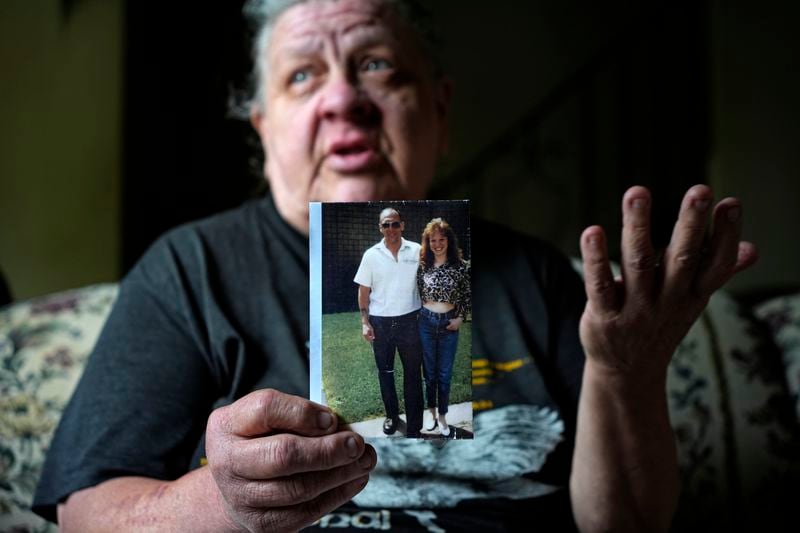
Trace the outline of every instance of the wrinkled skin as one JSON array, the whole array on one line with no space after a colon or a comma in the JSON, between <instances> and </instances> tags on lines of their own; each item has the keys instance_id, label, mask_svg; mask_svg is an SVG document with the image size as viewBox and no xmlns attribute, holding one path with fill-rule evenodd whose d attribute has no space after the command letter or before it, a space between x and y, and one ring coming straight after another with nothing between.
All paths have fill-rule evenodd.
<instances>
[{"instance_id":1,"label":"wrinkled skin","mask_svg":"<svg viewBox=\"0 0 800 533\"><path fill-rule=\"evenodd\" d=\"M677 346L704 308L713 293L738 272L756 262L754 245L741 241L741 207L738 201L727 197L714 207L710 188L700 185L691 188L686 194L668 247L659 263L650 240L650 193L642 187L631 187L623 197L622 276L615 280L610 269L605 234L597 225L586 229L581 238L587 302L580 324L580 336L586 355L579 407L570 491L576 523L582 531L668 531L677 503L680 487L674 436L670 423L665 391L668 363ZM708 218L712 220L710 238L705 242Z\"/></svg>"},{"instance_id":2,"label":"wrinkled skin","mask_svg":"<svg viewBox=\"0 0 800 533\"><path fill-rule=\"evenodd\" d=\"M381 200L423 199L432 180L437 160L447 146L446 118L449 105L450 83L435 76L430 61L426 59L416 36L402 19L377 3L366 0L341 0L336 2L311 2L288 9L278 20L271 35L265 101L253 111L252 120L267 155L265 170L278 210L285 219L302 231L308 232L308 201L355 202Z\"/></svg>"},{"instance_id":3,"label":"wrinkled skin","mask_svg":"<svg viewBox=\"0 0 800 533\"><path fill-rule=\"evenodd\" d=\"M685 196L669 245L659 263L650 240L650 194L644 187L632 187L623 198L622 279L614 279L609 266L605 235L601 227L593 226L584 231L581 242L588 302L580 324L580 335L587 357L610 372L646 380L653 373L660 375L665 369L676 348L707 304L711 295L737 273L755 262L756 254L752 243L740 242L741 228L741 206L737 200L729 197L713 207L712 192L707 186L698 185L690 189ZM707 222L713 208L711 241L704 243Z\"/></svg>"},{"instance_id":4,"label":"wrinkled skin","mask_svg":"<svg viewBox=\"0 0 800 533\"><path fill-rule=\"evenodd\" d=\"M229 406L215 410L210 417L207 429L207 453L209 467L225 503L225 509L232 524L248 531L293 531L305 526L348 501L366 485L371 469L377 464L374 448L365 444L362 437L350 431L337 431L337 419L328 409L298 397L271 390L260 390L252 393Z\"/></svg>"}]
</instances>

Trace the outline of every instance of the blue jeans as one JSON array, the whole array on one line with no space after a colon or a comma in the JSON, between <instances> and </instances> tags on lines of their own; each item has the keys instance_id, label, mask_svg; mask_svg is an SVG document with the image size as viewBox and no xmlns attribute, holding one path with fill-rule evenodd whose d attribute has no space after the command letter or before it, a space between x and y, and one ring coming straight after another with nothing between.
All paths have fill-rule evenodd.
<instances>
[{"instance_id":1,"label":"blue jeans","mask_svg":"<svg viewBox=\"0 0 800 533\"><path fill-rule=\"evenodd\" d=\"M419 331L423 354L423 366L426 389L427 407L432 408L438 407L438 412L443 415L448 412L450 386L458 339L458 332L445 329L450 319L455 318L455 312L451 311L447 313L434 313L423 307L420 311L419 318Z\"/></svg>"}]
</instances>

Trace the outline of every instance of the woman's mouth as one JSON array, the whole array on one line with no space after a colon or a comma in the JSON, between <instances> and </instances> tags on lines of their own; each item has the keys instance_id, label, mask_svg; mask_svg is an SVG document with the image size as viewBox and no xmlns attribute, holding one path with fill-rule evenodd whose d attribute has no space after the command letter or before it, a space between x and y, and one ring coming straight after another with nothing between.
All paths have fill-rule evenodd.
<instances>
[{"instance_id":1,"label":"woman's mouth","mask_svg":"<svg viewBox=\"0 0 800 533\"><path fill-rule=\"evenodd\" d=\"M380 160L380 154L373 146L366 142L358 141L346 142L335 143L328 152L326 159L326 164L330 169L340 173L356 173L368 171L375 167Z\"/></svg>"}]
</instances>

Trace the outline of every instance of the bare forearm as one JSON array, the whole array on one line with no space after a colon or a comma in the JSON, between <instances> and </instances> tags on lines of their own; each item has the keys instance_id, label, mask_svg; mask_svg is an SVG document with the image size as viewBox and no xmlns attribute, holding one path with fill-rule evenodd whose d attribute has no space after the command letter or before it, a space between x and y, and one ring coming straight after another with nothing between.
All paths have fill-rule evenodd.
<instances>
[{"instance_id":1,"label":"bare forearm","mask_svg":"<svg viewBox=\"0 0 800 533\"><path fill-rule=\"evenodd\" d=\"M582 531L612 530L633 531L664 531L668 529L676 506L680 488L674 438L669 419L663 378L631 384L620 382L619 378L606 375L590 361L586 363L579 407L576 443L570 488L576 522Z\"/></svg>"},{"instance_id":2,"label":"bare forearm","mask_svg":"<svg viewBox=\"0 0 800 533\"><path fill-rule=\"evenodd\" d=\"M371 289L368 287L363 286L359 286L358 293L358 303L362 324L369 324L369 305Z\"/></svg>"},{"instance_id":3,"label":"bare forearm","mask_svg":"<svg viewBox=\"0 0 800 533\"><path fill-rule=\"evenodd\" d=\"M79 491L71 495L65 504L58 505L59 528L64 532L120 531L236 531L235 527L227 519L222 498L208 468L204 467L189 473L177 480L169 482L140 477L123 477L110 480L93 487Z\"/></svg>"}]
</instances>

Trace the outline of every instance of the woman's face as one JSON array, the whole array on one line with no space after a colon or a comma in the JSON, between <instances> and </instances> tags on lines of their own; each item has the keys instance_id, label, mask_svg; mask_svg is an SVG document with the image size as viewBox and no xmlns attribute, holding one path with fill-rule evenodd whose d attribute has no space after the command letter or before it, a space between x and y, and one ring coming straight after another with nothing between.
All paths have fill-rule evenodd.
<instances>
[{"instance_id":1,"label":"woman's face","mask_svg":"<svg viewBox=\"0 0 800 533\"><path fill-rule=\"evenodd\" d=\"M447 237L441 232L435 231L430 234L429 242L430 248L436 259L442 259L447 257L448 242Z\"/></svg>"},{"instance_id":2,"label":"woman's face","mask_svg":"<svg viewBox=\"0 0 800 533\"><path fill-rule=\"evenodd\" d=\"M336 2L308 1L289 8L278 18L272 31L266 60L268 64L262 111L253 113L253 121L266 153L266 172L278 210L290 223L307 232L309 202L359 202L385 199L396 200L424 198L435 170L436 162L446 146L446 117L449 99L449 82L436 78L410 25L387 7L389 3L372 0L341 0Z\"/></svg>"}]
</instances>

